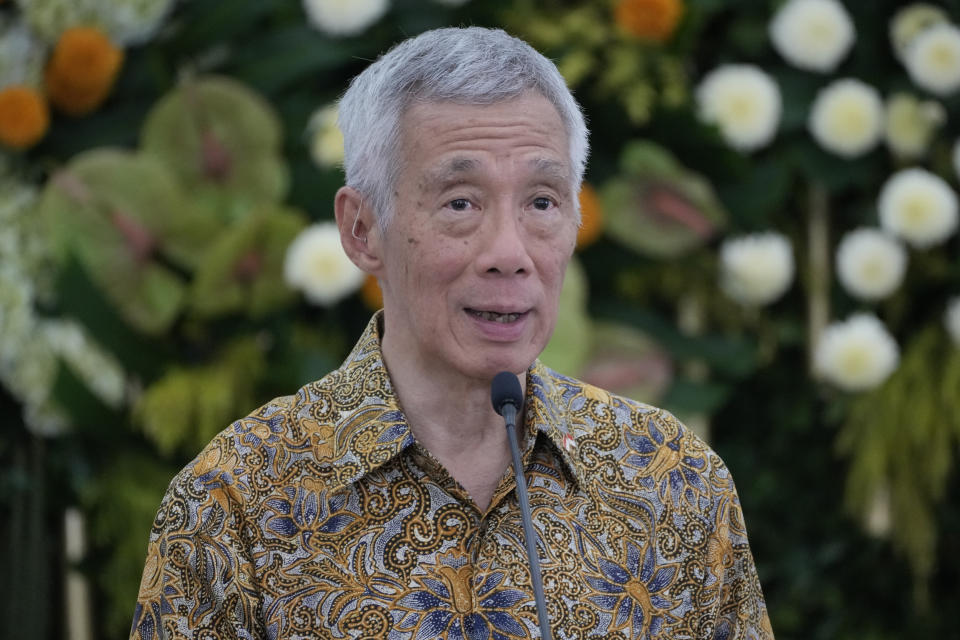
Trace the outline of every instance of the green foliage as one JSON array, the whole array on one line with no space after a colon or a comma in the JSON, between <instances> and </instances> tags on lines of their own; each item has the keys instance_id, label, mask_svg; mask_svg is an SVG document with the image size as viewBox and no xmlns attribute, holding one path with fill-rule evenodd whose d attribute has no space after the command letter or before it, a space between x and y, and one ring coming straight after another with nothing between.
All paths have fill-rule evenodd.
<instances>
[{"instance_id":1,"label":"green foliage","mask_svg":"<svg viewBox=\"0 0 960 640\"><path fill-rule=\"evenodd\" d=\"M103 618L104 630L112 637L122 637L129 632L130 620L135 597L144 568L143 564L152 523L162 496L177 468L158 462L154 456L128 455L112 462L88 488L83 497L84 506L96 514L90 526L91 543L98 549L110 549L109 553L97 553L88 561L97 585L114 605L105 609Z\"/></svg>"},{"instance_id":2,"label":"green foliage","mask_svg":"<svg viewBox=\"0 0 960 640\"><path fill-rule=\"evenodd\" d=\"M686 66L673 50L630 36L612 22L612 2L589 2L571 6L546 6L523 0L505 12L505 21L529 41L553 58L570 86L578 90L596 91L602 98L617 101L632 124L641 125L649 123L658 108L674 108L682 105L690 98Z\"/></svg>"},{"instance_id":3,"label":"green foliage","mask_svg":"<svg viewBox=\"0 0 960 640\"><path fill-rule=\"evenodd\" d=\"M95 150L82 154L49 181L42 198L40 212L55 239L61 260L70 255L75 256L94 282L119 309L129 323L145 333L161 333L168 328L179 311L184 297L184 284L176 272L161 261L158 246L175 258L188 226L181 218L190 215L174 182L162 165L149 158L118 150Z\"/></svg>"},{"instance_id":4,"label":"green foliage","mask_svg":"<svg viewBox=\"0 0 960 640\"><path fill-rule=\"evenodd\" d=\"M868 519L872 509L889 509L892 539L909 561L917 578L920 600L926 603L928 596L925 590L933 573L936 554L936 506L944 496L948 480L960 450L960 350L952 346L941 328L934 325L922 330L907 346L900 366L884 385L851 401L851 407L837 441L838 450L851 459L846 492L848 508L859 517ZM887 497L890 505L875 503Z\"/></svg>"},{"instance_id":5,"label":"green foliage","mask_svg":"<svg viewBox=\"0 0 960 640\"><path fill-rule=\"evenodd\" d=\"M89 519L92 551L82 568L97 583L96 637L125 637L139 580L149 529L167 481L216 433L272 396L288 393L336 367L370 315L355 298L328 309L309 308L283 285L282 260L288 242L308 220L329 220L342 171L313 166L306 128L313 110L336 99L352 76L393 43L431 27L464 24L500 25L532 42L559 65L587 114L591 130L590 182L603 194L607 236L582 252L567 278L555 336L542 358L567 374L607 365L627 394L683 414L709 415L712 444L735 474L774 628L780 638L892 640L905 637L949 637L956 632L950 612L956 599L960 480L957 473L960 355L940 329L943 297L960 291L957 238L937 250L911 252L908 278L899 293L873 307L904 347L902 365L883 387L859 396L839 396L808 377L808 300L821 290L835 318L864 306L807 262L811 191L820 194L831 243L855 226L877 225L876 196L886 177L903 165L882 146L851 161L822 150L807 132L810 105L819 90L835 78L856 77L876 85L883 95L904 90L919 95L888 43L888 21L900 2L844 3L857 25L855 48L834 72L822 75L794 69L771 47L766 26L779 1L688 0L677 33L660 45L632 40L616 29L610 0L475 0L455 9L427 0L393 0L387 17L357 37L332 38L307 26L301 0L181 1L154 40L129 49L113 95L99 111L81 120L54 116L48 138L28 153L0 158L0 171L45 187L35 220L57 257L56 267L36 276L37 317L72 317L122 362L132 405L108 410L70 368L60 366L50 393L75 423L75 433L47 441L26 431L19 402L0 389L0 529L14 559L2 591L12 618L43 620L32 637L57 636L56 563L49 557L64 507L81 502ZM726 62L756 64L772 75L782 93L784 111L774 143L750 155L730 149L716 127L699 121L694 90L699 76ZM791 236L799 283L769 308L748 313L718 292L717 245L723 234L770 230ZM949 119L920 163L957 185L950 153L960 129L960 103L954 95L942 102ZM892 541L864 536L861 520L885 493L890 498ZM10 235L0 228L0 268L11 274ZM912 578L929 600L925 611L906 596ZM668 211L651 206L651 185L661 188ZM939 2L956 21L960 0ZM683 307L691 300L698 313L687 324ZM0 2L0 15L16 15L17 8Z\"/></svg>"},{"instance_id":6,"label":"green foliage","mask_svg":"<svg viewBox=\"0 0 960 640\"><path fill-rule=\"evenodd\" d=\"M164 97L150 112L144 126L141 142L144 153L157 157L176 174L188 192L200 186L213 185L228 192L235 197L252 201L279 201L288 189L287 168L280 155L281 125L273 109L263 98L235 80L221 77L206 77L201 79L189 78L175 90Z\"/></svg>"},{"instance_id":7,"label":"green foliage","mask_svg":"<svg viewBox=\"0 0 960 640\"><path fill-rule=\"evenodd\" d=\"M283 284L282 273L286 249L306 224L299 212L269 206L258 213L252 214L220 236L203 255L190 294L190 302L193 313L205 318L227 314L247 313L255 319L293 302L294 293Z\"/></svg>"},{"instance_id":8,"label":"green foliage","mask_svg":"<svg viewBox=\"0 0 960 640\"><path fill-rule=\"evenodd\" d=\"M198 450L235 418L248 412L256 403L254 391L265 367L262 350L253 339L240 339L225 348L223 354L210 364L198 367L175 367L147 389L134 408L133 417L161 453L168 455L178 450L188 452Z\"/></svg>"}]
</instances>

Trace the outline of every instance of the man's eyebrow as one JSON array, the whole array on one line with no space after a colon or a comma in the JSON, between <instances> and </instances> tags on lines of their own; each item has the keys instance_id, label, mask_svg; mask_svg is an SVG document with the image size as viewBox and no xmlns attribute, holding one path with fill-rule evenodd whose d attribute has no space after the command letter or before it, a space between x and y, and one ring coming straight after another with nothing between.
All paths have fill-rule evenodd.
<instances>
[{"instance_id":1,"label":"man's eyebrow","mask_svg":"<svg viewBox=\"0 0 960 640\"><path fill-rule=\"evenodd\" d=\"M469 158L458 157L450 159L439 166L428 169L425 173L425 177L430 185L445 185L457 180L459 176L469 172L477 168L479 164L477 161Z\"/></svg>"},{"instance_id":2,"label":"man's eyebrow","mask_svg":"<svg viewBox=\"0 0 960 640\"><path fill-rule=\"evenodd\" d=\"M446 161L440 165L426 170L424 174L427 184L442 187L459 180L462 176L475 170L480 166L480 162L474 159L463 157L456 157ZM528 165L536 178L543 178L566 182L570 181L570 172L567 164L550 158L537 157L529 160Z\"/></svg>"},{"instance_id":3,"label":"man's eyebrow","mask_svg":"<svg viewBox=\"0 0 960 640\"><path fill-rule=\"evenodd\" d=\"M531 160L530 164L535 173L566 182L570 182L570 173L567 164L553 159L540 157Z\"/></svg>"}]
</instances>

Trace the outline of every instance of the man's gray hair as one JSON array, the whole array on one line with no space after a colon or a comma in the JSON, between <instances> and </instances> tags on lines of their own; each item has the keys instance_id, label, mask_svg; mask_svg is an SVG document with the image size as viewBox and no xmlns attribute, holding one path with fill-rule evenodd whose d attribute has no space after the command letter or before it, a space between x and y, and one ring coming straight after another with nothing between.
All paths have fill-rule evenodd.
<instances>
[{"instance_id":1,"label":"man's gray hair","mask_svg":"<svg viewBox=\"0 0 960 640\"><path fill-rule=\"evenodd\" d=\"M398 44L354 78L339 103L338 124L344 136L346 184L360 191L372 203L380 228L385 230L394 212L393 189L400 170L400 120L413 102L449 102L474 105L488 105L515 98L530 90L540 93L554 105L566 129L573 182L574 209L579 211L577 199L588 155L588 133L582 112L555 65L525 42L502 31L476 27L434 29Z\"/></svg>"}]
</instances>

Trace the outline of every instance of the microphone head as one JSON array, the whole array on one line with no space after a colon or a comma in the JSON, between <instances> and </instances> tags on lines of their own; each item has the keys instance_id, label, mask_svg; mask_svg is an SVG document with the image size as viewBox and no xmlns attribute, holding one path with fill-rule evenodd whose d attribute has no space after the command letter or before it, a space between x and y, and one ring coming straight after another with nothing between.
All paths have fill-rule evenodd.
<instances>
[{"instance_id":1,"label":"microphone head","mask_svg":"<svg viewBox=\"0 0 960 640\"><path fill-rule=\"evenodd\" d=\"M493 407L498 414L503 415L503 408L508 404L512 404L518 412L522 406L523 400L523 392L517 376L507 371L502 371L494 376L491 386L491 398Z\"/></svg>"}]
</instances>

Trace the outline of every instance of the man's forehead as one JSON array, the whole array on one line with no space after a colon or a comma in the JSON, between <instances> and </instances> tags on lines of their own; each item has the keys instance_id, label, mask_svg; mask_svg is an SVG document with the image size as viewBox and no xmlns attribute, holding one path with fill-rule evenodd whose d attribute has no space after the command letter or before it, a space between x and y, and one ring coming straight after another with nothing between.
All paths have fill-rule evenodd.
<instances>
[{"instance_id":1,"label":"man's forehead","mask_svg":"<svg viewBox=\"0 0 960 640\"><path fill-rule=\"evenodd\" d=\"M440 178L450 176L452 177L478 171L483 168L483 162L479 159L466 156L454 156L439 161L435 164L427 167L426 171L431 177ZM534 156L526 159L523 163L532 173L558 178L569 178L570 173L568 163L552 158L541 156Z\"/></svg>"},{"instance_id":2,"label":"man's forehead","mask_svg":"<svg viewBox=\"0 0 960 640\"><path fill-rule=\"evenodd\" d=\"M455 156L451 158L446 158L435 164L424 167L423 175L427 183L439 186L448 183L465 179L484 170L484 162L478 159L465 156ZM570 181L570 167L566 162L541 156L535 156L525 160L521 165L527 172L532 179L566 183Z\"/></svg>"}]
</instances>

